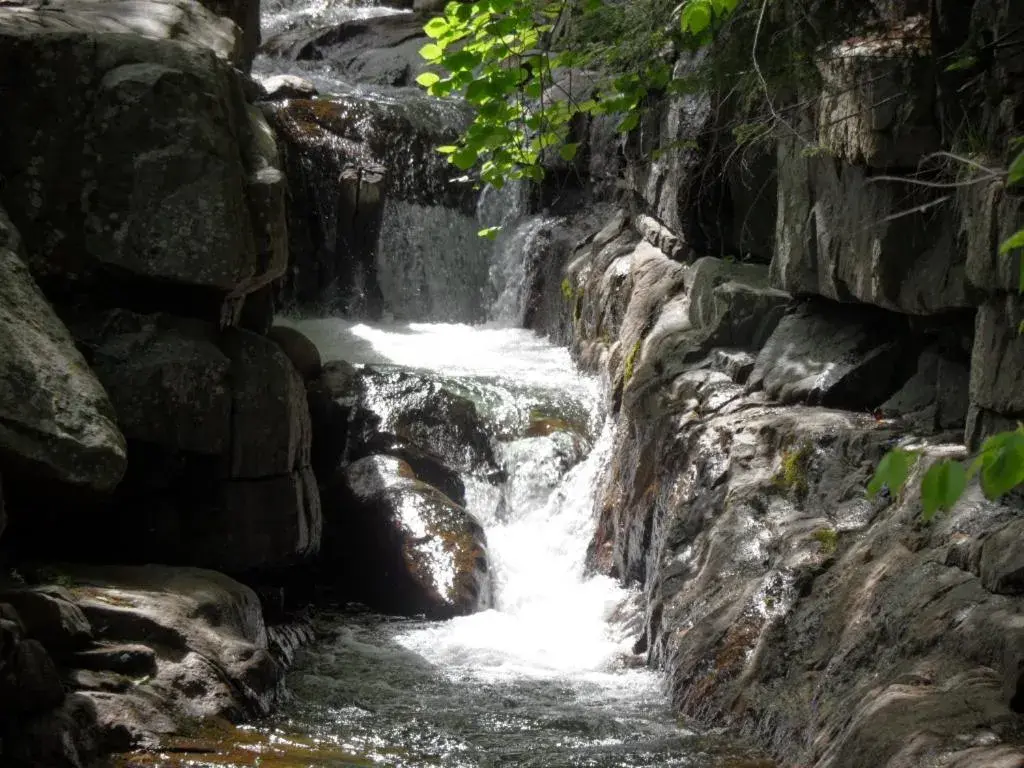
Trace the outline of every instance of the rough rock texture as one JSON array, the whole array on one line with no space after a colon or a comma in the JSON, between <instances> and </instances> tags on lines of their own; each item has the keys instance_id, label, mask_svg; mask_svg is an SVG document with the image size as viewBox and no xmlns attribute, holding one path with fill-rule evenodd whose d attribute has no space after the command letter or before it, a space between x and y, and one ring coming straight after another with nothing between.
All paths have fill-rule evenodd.
<instances>
[{"instance_id":1,"label":"rough rock texture","mask_svg":"<svg viewBox=\"0 0 1024 768\"><path fill-rule=\"evenodd\" d=\"M1020 512L1017 502L989 503L976 491L931 526L922 525L916 484L900 498L867 499L864 489L880 457L913 427L924 427L928 454L911 483L938 456L963 456L962 446L937 444L934 434L962 426L967 404L967 370L948 324L916 325L871 309L813 302L760 304L745 327L758 329L738 348L708 348L706 324L731 312L705 313L708 275L699 280L702 265L681 266L641 239L622 215L575 252L567 272L572 301L565 302L577 358L621 388L612 455L598 498L598 528L589 550L591 566L640 586L646 602L645 629L637 648L670 674L673 703L681 712L709 723L738 727L766 745L787 765L854 768L934 765L1012 766L1024 759L1019 714L1022 699ZM1013 383L1002 380L996 351L982 374L972 362L970 382L978 392L1006 393L986 402L999 409L1012 408ZM736 273L709 293L739 280L756 289L756 275ZM724 305L745 306L741 291L716 296ZM855 410L806 406L805 402L830 403Z\"/></svg>"},{"instance_id":2,"label":"rough rock texture","mask_svg":"<svg viewBox=\"0 0 1024 768\"><path fill-rule=\"evenodd\" d=\"M312 30L301 28L280 33L265 42L262 49L267 54L289 60L324 62L330 64L332 71L347 82L394 86L413 86L416 76L427 69L427 64L419 54L419 50L429 39L423 32L424 19L418 15L399 13L346 21L329 29Z\"/></svg>"},{"instance_id":3,"label":"rough rock texture","mask_svg":"<svg viewBox=\"0 0 1024 768\"><path fill-rule=\"evenodd\" d=\"M351 463L337 474L323 490L328 513L325 534L325 555L319 567L324 579L336 580L347 597L381 610L411 615L424 614L435 619L468 613L491 606L492 596L483 529L470 513L435 488L417 479L411 467L399 458L370 456Z\"/></svg>"},{"instance_id":4,"label":"rough rock texture","mask_svg":"<svg viewBox=\"0 0 1024 768\"><path fill-rule=\"evenodd\" d=\"M0 75L4 120L0 130L0 173L6 178L1 197L23 237L29 266L47 294L57 301L168 310L229 324L237 322L242 297L282 275L287 263L284 211L285 179L277 168L273 138L261 113L247 104L242 76L209 49L132 35L67 29L44 13L6 6L0 9L0 40L6 63ZM132 150L131 162L117 162L127 149Z\"/></svg>"},{"instance_id":5,"label":"rough rock texture","mask_svg":"<svg viewBox=\"0 0 1024 768\"><path fill-rule=\"evenodd\" d=\"M177 731L199 718L224 717L234 720L267 714L280 692L281 667L271 657L259 600L251 589L213 571L153 566L140 567L88 566L59 566L73 600L95 628L95 644L67 662L70 684L94 704L106 749L126 749L131 746L154 746L160 738Z\"/></svg>"}]
</instances>

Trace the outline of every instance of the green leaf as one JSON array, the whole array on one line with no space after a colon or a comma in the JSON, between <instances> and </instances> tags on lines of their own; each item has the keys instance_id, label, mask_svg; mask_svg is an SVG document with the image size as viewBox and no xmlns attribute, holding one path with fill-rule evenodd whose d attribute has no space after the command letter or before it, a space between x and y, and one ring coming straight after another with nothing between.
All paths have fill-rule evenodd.
<instances>
[{"instance_id":1,"label":"green leaf","mask_svg":"<svg viewBox=\"0 0 1024 768\"><path fill-rule=\"evenodd\" d=\"M450 30L450 26L447 20L442 17L434 17L424 27L424 31L428 37L435 39L439 38Z\"/></svg>"},{"instance_id":2,"label":"green leaf","mask_svg":"<svg viewBox=\"0 0 1024 768\"><path fill-rule=\"evenodd\" d=\"M479 230L477 234L481 237L486 239L493 240L497 237L497 235L501 230L501 226L492 226Z\"/></svg>"},{"instance_id":3,"label":"green leaf","mask_svg":"<svg viewBox=\"0 0 1024 768\"><path fill-rule=\"evenodd\" d=\"M459 149L451 155L450 160L457 167L461 170L467 170L473 166L477 161L478 153L475 148L466 146Z\"/></svg>"},{"instance_id":4,"label":"green leaf","mask_svg":"<svg viewBox=\"0 0 1024 768\"><path fill-rule=\"evenodd\" d=\"M1008 185L1014 185L1024 180L1024 152L1020 152L1011 163L1008 172L1007 181Z\"/></svg>"},{"instance_id":5,"label":"green leaf","mask_svg":"<svg viewBox=\"0 0 1024 768\"><path fill-rule=\"evenodd\" d=\"M578 143L566 143L560 147L559 154L562 159L567 162L571 162L575 157L577 153L579 145Z\"/></svg>"},{"instance_id":6,"label":"green leaf","mask_svg":"<svg viewBox=\"0 0 1024 768\"><path fill-rule=\"evenodd\" d=\"M880 462L867 488L869 497L875 497L884 487L888 487L891 493L895 495L901 491L907 480L911 469L918 459L918 454L900 449L896 449L887 453Z\"/></svg>"},{"instance_id":7,"label":"green leaf","mask_svg":"<svg viewBox=\"0 0 1024 768\"><path fill-rule=\"evenodd\" d=\"M978 58L973 55L965 55L960 57L945 68L945 72L952 72L962 70L970 69L978 64Z\"/></svg>"},{"instance_id":8,"label":"green leaf","mask_svg":"<svg viewBox=\"0 0 1024 768\"><path fill-rule=\"evenodd\" d=\"M435 73L431 72L424 72L416 77L416 82L423 87L428 88L436 83L440 81L440 77Z\"/></svg>"},{"instance_id":9,"label":"green leaf","mask_svg":"<svg viewBox=\"0 0 1024 768\"><path fill-rule=\"evenodd\" d=\"M967 473L964 467L960 462L950 461L942 461L933 465L927 472L922 480L921 488L924 520L929 522L939 510L948 510L953 507L962 495L966 487Z\"/></svg>"},{"instance_id":10,"label":"green leaf","mask_svg":"<svg viewBox=\"0 0 1024 768\"><path fill-rule=\"evenodd\" d=\"M1011 251L1020 248L1024 248L1024 229L1018 231L1000 245L1000 255L1008 255Z\"/></svg>"},{"instance_id":11,"label":"green leaf","mask_svg":"<svg viewBox=\"0 0 1024 768\"><path fill-rule=\"evenodd\" d=\"M443 51L441 47L434 43L428 43L419 50L419 55L424 59L431 62L436 62L442 57Z\"/></svg>"},{"instance_id":12,"label":"green leaf","mask_svg":"<svg viewBox=\"0 0 1024 768\"><path fill-rule=\"evenodd\" d=\"M442 154L452 154L457 151L458 147L451 145L443 145L437 147L437 151Z\"/></svg>"},{"instance_id":13,"label":"green leaf","mask_svg":"<svg viewBox=\"0 0 1024 768\"><path fill-rule=\"evenodd\" d=\"M621 133L627 133L634 129L639 124L639 113L636 111L632 111L621 121L616 128L617 131Z\"/></svg>"},{"instance_id":14,"label":"green leaf","mask_svg":"<svg viewBox=\"0 0 1024 768\"><path fill-rule=\"evenodd\" d=\"M981 473L981 488L989 499L998 498L1024 482L1024 433L1017 431L1000 433L991 437L983 444L980 456L982 462Z\"/></svg>"},{"instance_id":15,"label":"green leaf","mask_svg":"<svg viewBox=\"0 0 1024 768\"><path fill-rule=\"evenodd\" d=\"M712 17L711 9L707 0L692 0L685 6L681 15L681 27L683 31L695 36L699 36L710 28Z\"/></svg>"}]
</instances>

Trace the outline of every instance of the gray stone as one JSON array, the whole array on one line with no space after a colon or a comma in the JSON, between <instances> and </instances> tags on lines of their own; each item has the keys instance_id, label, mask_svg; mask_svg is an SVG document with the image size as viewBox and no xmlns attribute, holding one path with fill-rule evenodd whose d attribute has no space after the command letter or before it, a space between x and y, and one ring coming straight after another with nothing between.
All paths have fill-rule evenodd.
<instances>
[{"instance_id":1,"label":"gray stone","mask_svg":"<svg viewBox=\"0 0 1024 768\"><path fill-rule=\"evenodd\" d=\"M20 588L0 590L0 601L9 604L16 610L24 628L26 636L39 641L57 658L79 649L91 641L93 634L91 625L66 589L59 587L20 587Z\"/></svg>"},{"instance_id":2,"label":"gray stone","mask_svg":"<svg viewBox=\"0 0 1024 768\"><path fill-rule=\"evenodd\" d=\"M3 492L2 476L0 476L0 537L3 533L7 522Z\"/></svg>"},{"instance_id":3,"label":"gray stone","mask_svg":"<svg viewBox=\"0 0 1024 768\"><path fill-rule=\"evenodd\" d=\"M142 644L112 644L106 643L77 653L69 660L69 664L76 669L113 672L134 678L146 677L157 673L157 658L154 650Z\"/></svg>"},{"instance_id":4,"label":"gray stone","mask_svg":"<svg viewBox=\"0 0 1024 768\"><path fill-rule=\"evenodd\" d=\"M759 354L748 383L751 389L763 388L769 397L783 403L805 403L857 409L870 409L885 401L903 382L908 346L905 335L889 326L862 322L855 312L809 305L783 318Z\"/></svg>"},{"instance_id":5,"label":"gray stone","mask_svg":"<svg viewBox=\"0 0 1024 768\"><path fill-rule=\"evenodd\" d=\"M934 91L916 86L934 77L934 64L923 19L917 19L896 30L884 29L880 32L860 36L832 47L816 63L822 78L822 98L818 118L818 134L822 143L831 153L847 162L885 169L904 168L913 170L924 156L939 149L939 134L934 118Z\"/></svg>"},{"instance_id":6,"label":"gray stone","mask_svg":"<svg viewBox=\"0 0 1024 768\"><path fill-rule=\"evenodd\" d=\"M231 362L218 346L219 334L215 326L199 321L165 315L140 315L121 310L88 317L72 324L76 336L89 352L93 367L109 393L127 438L181 450L211 455L226 453L231 447L232 393Z\"/></svg>"},{"instance_id":7,"label":"gray stone","mask_svg":"<svg viewBox=\"0 0 1024 768\"><path fill-rule=\"evenodd\" d=\"M110 655L119 653L117 646L143 646L131 654L146 665L128 665L133 674L151 667L149 659L155 660L156 670L127 691L91 690L82 693L95 704L105 737L123 750L138 746L154 746L160 736L189 727L197 720L219 717L237 718L267 714L280 693L279 687L282 671L267 650L267 634L258 597L251 589L217 572L191 568L65 565L64 569L74 582L73 594L96 629L99 639L115 648L98 652L107 657L95 666L110 666Z\"/></svg>"},{"instance_id":8,"label":"gray stone","mask_svg":"<svg viewBox=\"0 0 1024 768\"><path fill-rule=\"evenodd\" d=\"M974 343L970 369L970 399L972 406L988 410L1007 418L1024 415L1024 338L1017 329L1024 318L1024 303L1014 295L989 300L979 308L976 318Z\"/></svg>"},{"instance_id":9,"label":"gray stone","mask_svg":"<svg viewBox=\"0 0 1024 768\"><path fill-rule=\"evenodd\" d=\"M126 467L125 443L106 392L74 345L73 339L36 286L22 259L11 249L0 244L0 451L32 470L64 482L108 491L118 483ZM13 230L0 210L0 227L10 234ZM16 235L7 234L8 243L16 244Z\"/></svg>"},{"instance_id":10,"label":"gray stone","mask_svg":"<svg viewBox=\"0 0 1024 768\"><path fill-rule=\"evenodd\" d=\"M242 37L238 28L228 20L200 4L174 0L104 0L98 3L87 0L51 0L44 5L27 8L19 2L0 7L0 28L33 34L60 33L85 33L97 36L112 34L136 36L152 40L181 42L212 50L220 57L245 67Z\"/></svg>"},{"instance_id":11,"label":"gray stone","mask_svg":"<svg viewBox=\"0 0 1024 768\"><path fill-rule=\"evenodd\" d=\"M1016 293L1020 286L1020 249L1006 255L999 253L1000 244L1024 226L1024 197L1008 193L1002 180L988 183L968 185L958 190L958 205L961 212L961 229L966 242L967 262L967 278L972 285L990 294L1005 292Z\"/></svg>"},{"instance_id":12,"label":"gray stone","mask_svg":"<svg viewBox=\"0 0 1024 768\"><path fill-rule=\"evenodd\" d=\"M246 103L242 76L209 50L130 35L69 31L33 12L0 10L0 37L8 58L0 83L6 119L0 129L0 172L6 178L2 198L21 229L33 274L55 290L134 293L212 320L224 315L220 303L255 290L282 275L288 261L284 241L284 178L268 164ZM27 25L11 19L29 19Z\"/></svg>"},{"instance_id":13,"label":"gray stone","mask_svg":"<svg viewBox=\"0 0 1024 768\"><path fill-rule=\"evenodd\" d=\"M787 293L769 287L768 266L730 262L708 256L695 262L690 269L687 294L689 298L689 316L692 327L709 331L708 344L759 349L775 329L791 298Z\"/></svg>"},{"instance_id":14,"label":"gray stone","mask_svg":"<svg viewBox=\"0 0 1024 768\"><path fill-rule=\"evenodd\" d=\"M5 766L9 764L13 768L83 768L92 765L101 752L109 750L110 745L104 742L98 727L96 707L88 697L76 693L67 696L58 708L31 716L16 719L0 726L0 737L3 741Z\"/></svg>"},{"instance_id":15,"label":"gray stone","mask_svg":"<svg viewBox=\"0 0 1024 768\"><path fill-rule=\"evenodd\" d=\"M779 142L779 201L776 249L771 268L773 285L794 294L818 294L837 301L860 301L903 313L927 315L974 305L974 297L966 280L966 256L960 242L955 204L941 191L907 183L873 180L866 169L836 161L833 157L805 156L803 144L785 138Z\"/></svg>"},{"instance_id":16,"label":"gray stone","mask_svg":"<svg viewBox=\"0 0 1024 768\"><path fill-rule=\"evenodd\" d=\"M1024 520L1015 520L994 531L984 539L981 550L980 569L981 580L986 589L999 594L1014 595L1024 595Z\"/></svg>"}]
</instances>

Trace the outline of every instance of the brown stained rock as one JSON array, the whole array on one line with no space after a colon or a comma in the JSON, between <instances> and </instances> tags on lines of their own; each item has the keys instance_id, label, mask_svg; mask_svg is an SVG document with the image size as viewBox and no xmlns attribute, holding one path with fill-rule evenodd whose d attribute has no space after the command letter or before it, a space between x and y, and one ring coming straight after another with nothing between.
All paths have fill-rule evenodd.
<instances>
[{"instance_id":1,"label":"brown stained rock","mask_svg":"<svg viewBox=\"0 0 1024 768\"><path fill-rule=\"evenodd\" d=\"M411 467L396 457L372 456L357 460L338 473L325 488L325 540L319 567L324 587L333 588L379 610L408 615L424 614L436 618L467 614L489 606L492 598L484 532L472 515L431 486L417 480Z\"/></svg>"}]
</instances>

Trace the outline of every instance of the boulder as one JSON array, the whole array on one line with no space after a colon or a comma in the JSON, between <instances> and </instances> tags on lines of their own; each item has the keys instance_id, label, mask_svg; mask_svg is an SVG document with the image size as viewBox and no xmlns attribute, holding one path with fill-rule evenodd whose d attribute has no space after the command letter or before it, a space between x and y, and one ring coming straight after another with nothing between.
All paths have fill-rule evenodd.
<instances>
[{"instance_id":1,"label":"boulder","mask_svg":"<svg viewBox=\"0 0 1024 768\"><path fill-rule=\"evenodd\" d=\"M1000 245L1024 226L1024 197L1008 192L1003 181L966 185L958 191L958 206L961 213L961 231L966 243L966 275L971 285L989 294L1018 292L1020 284L1020 249L1005 256L999 252Z\"/></svg>"},{"instance_id":2,"label":"boulder","mask_svg":"<svg viewBox=\"0 0 1024 768\"><path fill-rule=\"evenodd\" d=\"M88 697L77 694L69 694L58 708L42 713L10 721L0 726L0 738L3 742L4 765L13 768L81 768L93 764L94 759L110 747L103 742L97 723L96 707Z\"/></svg>"},{"instance_id":3,"label":"boulder","mask_svg":"<svg viewBox=\"0 0 1024 768\"><path fill-rule=\"evenodd\" d=\"M210 50L131 35L66 30L56 14L0 8L0 41L8 61L0 74L3 113L8 117L0 128L0 172L6 180L0 196L24 238L30 268L48 295L73 304L86 294L91 304L137 306L234 323L241 297L279 277L286 268L284 178L267 152L265 121L246 104L243 77Z\"/></svg>"},{"instance_id":4,"label":"boulder","mask_svg":"<svg viewBox=\"0 0 1024 768\"><path fill-rule=\"evenodd\" d=\"M379 433L370 437L349 459L353 461L373 455L393 457L407 463L416 479L434 487L458 505L466 506L466 492L465 483L459 473L445 464L442 460L410 442L391 434Z\"/></svg>"},{"instance_id":5,"label":"boulder","mask_svg":"<svg viewBox=\"0 0 1024 768\"><path fill-rule=\"evenodd\" d=\"M970 399L973 407L983 409L1010 420L1024 414L1024 339L1017 330L1024 317L1024 302L1011 294L989 300L979 308L976 318L974 342L970 370Z\"/></svg>"},{"instance_id":6,"label":"boulder","mask_svg":"<svg viewBox=\"0 0 1024 768\"><path fill-rule=\"evenodd\" d=\"M321 580L334 586L342 594L376 609L406 615L423 614L432 618L446 618L490 607L492 597L483 529L471 514L436 489L418 480L407 463L393 457L371 456L352 463L335 475L324 490L326 527L325 542L320 561Z\"/></svg>"},{"instance_id":7,"label":"boulder","mask_svg":"<svg viewBox=\"0 0 1024 768\"><path fill-rule=\"evenodd\" d=\"M261 40L261 25L260 4L259 0L202 0L202 5L218 16L228 18L236 25L240 39L234 60L237 66L244 71L248 71L258 50Z\"/></svg>"},{"instance_id":8,"label":"boulder","mask_svg":"<svg viewBox=\"0 0 1024 768\"><path fill-rule=\"evenodd\" d=\"M367 367L358 379L361 390L360 407L352 421L352 428L356 431L349 451L354 455L366 452L361 446L380 434L392 435L437 458L453 469L487 475L498 469L490 436L475 403L438 377L397 368Z\"/></svg>"},{"instance_id":9,"label":"boulder","mask_svg":"<svg viewBox=\"0 0 1024 768\"><path fill-rule=\"evenodd\" d=\"M126 465L126 447L108 396L76 347L71 336L35 284L19 253L17 234L0 209L0 453L34 473L67 483L103 490L112 489L120 480Z\"/></svg>"},{"instance_id":10,"label":"boulder","mask_svg":"<svg viewBox=\"0 0 1024 768\"><path fill-rule=\"evenodd\" d=\"M1021 544L1024 533L1024 520L1014 520L995 530L982 542L979 566L981 580L986 589L997 594L1010 595L1024 595L1024 548Z\"/></svg>"},{"instance_id":11,"label":"boulder","mask_svg":"<svg viewBox=\"0 0 1024 768\"><path fill-rule=\"evenodd\" d=\"M140 567L63 565L60 570L72 582L71 593L95 628L99 645L75 657L80 667L89 670L111 670L132 676L136 683L124 691L95 688L81 692L95 705L106 742L123 751L135 746L154 746L160 737L193 726L195 721L218 717L236 718L266 715L278 695L282 670L271 657L259 601L254 591L217 572L150 565Z\"/></svg>"},{"instance_id":12,"label":"boulder","mask_svg":"<svg viewBox=\"0 0 1024 768\"><path fill-rule=\"evenodd\" d=\"M900 418L910 422L915 428L927 433L941 430L964 429L969 402L969 370L965 363L942 354L936 347L924 351L919 358L917 370L895 394L879 406L879 414L888 418Z\"/></svg>"},{"instance_id":13,"label":"boulder","mask_svg":"<svg viewBox=\"0 0 1024 768\"><path fill-rule=\"evenodd\" d=\"M895 392L913 372L907 369L908 353L914 351L906 331L902 332L893 320L883 316L809 304L782 319L760 352L748 382L749 389L763 388L769 397L783 403L808 403L859 410L873 409Z\"/></svg>"},{"instance_id":14,"label":"boulder","mask_svg":"<svg viewBox=\"0 0 1024 768\"><path fill-rule=\"evenodd\" d=\"M275 325L269 330L268 337L280 346L282 350L289 359L304 381L309 382L319 377L322 371L322 364L319 350L313 342L300 331L289 326Z\"/></svg>"},{"instance_id":15,"label":"boulder","mask_svg":"<svg viewBox=\"0 0 1024 768\"><path fill-rule=\"evenodd\" d=\"M47 32L64 33L82 33L99 36L111 34L142 37L151 40L184 43L211 50L219 57L243 68L248 68L241 30L222 16L229 15L212 8L219 0L212 0L203 4L178 0L105 0L98 2L87 0L53 0L43 5L31 5L21 0L4 3L2 26L13 31L38 34ZM239 5L248 4L248 0L234 0Z\"/></svg>"},{"instance_id":16,"label":"boulder","mask_svg":"<svg viewBox=\"0 0 1024 768\"><path fill-rule=\"evenodd\" d=\"M2 476L0 476L0 537L3 533L7 523L3 490Z\"/></svg>"},{"instance_id":17,"label":"boulder","mask_svg":"<svg viewBox=\"0 0 1024 768\"><path fill-rule=\"evenodd\" d=\"M27 637L39 641L58 660L88 644L93 636L92 627L67 590L61 587L19 587L0 590L0 601L16 609Z\"/></svg>"}]
</instances>

